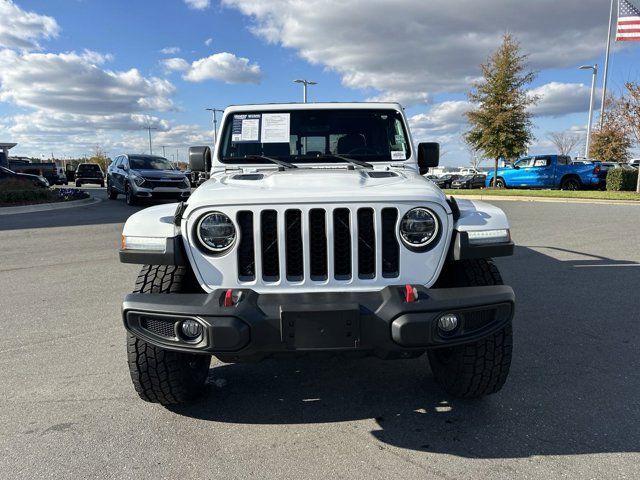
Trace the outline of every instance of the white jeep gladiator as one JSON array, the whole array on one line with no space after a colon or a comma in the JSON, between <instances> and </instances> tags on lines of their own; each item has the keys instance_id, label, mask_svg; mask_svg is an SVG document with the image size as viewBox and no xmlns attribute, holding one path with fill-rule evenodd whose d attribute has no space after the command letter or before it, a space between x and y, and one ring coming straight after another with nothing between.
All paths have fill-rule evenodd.
<instances>
[{"instance_id":1,"label":"white jeep gladiator","mask_svg":"<svg viewBox=\"0 0 640 480\"><path fill-rule=\"evenodd\" d=\"M315 352L373 354L383 358L413 358L427 353L436 382L451 396L478 397L501 390L511 363L514 292L503 281L491 258L514 253L507 218L501 210L486 203L449 198L422 174L438 164L438 143L413 144L402 107L394 103L317 103L231 106L225 110L221 132L213 153L207 146L190 149L191 171L206 172L209 177L185 203L152 206L131 216L124 225L120 261L143 265L134 292L125 297L121 312L128 337L128 360L134 387L143 400L165 404L189 401L203 391L213 354L225 363Z\"/></svg>"}]
</instances>

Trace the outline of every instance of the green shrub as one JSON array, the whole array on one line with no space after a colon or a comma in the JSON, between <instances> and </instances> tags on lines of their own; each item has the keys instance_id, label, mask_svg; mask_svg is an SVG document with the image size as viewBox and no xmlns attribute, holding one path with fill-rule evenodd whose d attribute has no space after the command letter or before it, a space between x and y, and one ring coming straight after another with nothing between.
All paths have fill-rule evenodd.
<instances>
[{"instance_id":1,"label":"green shrub","mask_svg":"<svg viewBox=\"0 0 640 480\"><path fill-rule=\"evenodd\" d=\"M10 179L0 181L0 204L11 204L53 202L58 201L58 195L52 190L46 188L38 187L27 182L18 181Z\"/></svg>"},{"instance_id":2,"label":"green shrub","mask_svg":"<svg viewBox=\"0 0 640 480\"><path fill-rule=\"evenodd\" d=\"M638 169L617 168L608 170L606 180L606 189L610 191L635 191L636 189L638 174Z\"/></svg>"}]
</instances>

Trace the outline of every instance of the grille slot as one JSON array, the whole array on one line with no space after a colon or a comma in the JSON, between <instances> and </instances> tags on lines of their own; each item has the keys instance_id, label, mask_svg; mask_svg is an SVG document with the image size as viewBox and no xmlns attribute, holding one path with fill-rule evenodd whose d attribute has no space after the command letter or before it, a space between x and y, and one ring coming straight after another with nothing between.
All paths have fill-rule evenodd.
<instances>
[{"instance_id":1,"label":"grille slot","mask_svg":"<svg viewBox=\"0 0 640 480\"><path fill-rule=\"evenodd\" d=\"M396 227L398 212L395 208L384 208L381 213L382 215L382 224L381 228L382 240L382 276L386 278L399 277L399 247L396 235Z\"/></svg>"},{"instance_id":2,"label":"grille slot","mask_svg":"<svg viewBox=\"0 0 640 480\"><path fill-rule=\"evenodd\" d=\"M255 280L255 257L254 248L253 225L253 212L249 211L240 211L237 216L237 220L239 228L240 240L237 253L238 255L238 278L242 281L251 281Z\"/></svg>"},{"instance_id":3,"label":"grille slot","mask_svg":"<svg viewBox=\"0 0 640 480\"><path fill-rule=\"evenodd\" d=\"M478 330L486 326L494 321L496 316L496 309L489 309L487 310L474 311L468 312L464 312L463 315L464 322L463 324L465 332Z\"/></svg>"},{"instance_id":4,"label":"grille slot","mask_svg":"<svg viewBox=\"0 0 640 480\"><path fill-rule=\"evenodd\" d=\"M335 278L339 280L346 280L350 279L352 274L351 267L351 238L350 211L346 208L339 208L334 210L333 222L334 236L334 268Z\"/></svg>"},{"instance_id":5,"label":"grille slot","mask_svg":"<svg viewBox=\"0 0 640 480\"><path fill-rule=\"evenodd\" d=\"M327 279L327 247L326 224L326 212L322 209L312 209L309 213L309 232L310 254L310 274L312 280L321 281Z\"/></svg>"},{"instance_id":6,"label":"grille slot","mask_svg":"<svg viewBox=\"0 0 640 480\"><path fill-rule=\"evenodd\" d=\"M286 210L285 215L286 269L287 279L291 281L299 281L303 280L304 273L303 260L303 251L301 210Z\"/></svg>"},{"instance_id":7,"label":"grille slot","mask_svg":"<svg viewBox=\"0 0 640 480\"><path fill-rule=\"evenodd\" d=\"M141 324L143 328L159 336L167 338L176 338L174 323L173 321L166 321L150 318L143 317L141 320Z\"/></svg>"},{"instance_id":8,"label":"grille slot","mask_svg":"<svg viewBox=\"0 0 640 480\"><path fill-rule=\"evenodd\" d=\"M358 272L359 278L365 278L369 279L375 277L375 261L376 257L375 238L374 213L373 209L369 208L362 208L357 211L358 233Z\"/></svg>"},{"instance_id":9,"label":"grille slot","mask_svg":"<svg viewBox=\"0 0 640 480\"><path fill-rule=\"evenodd\" d=\"M278 281L280 276L279 265L278 239L277 226L277 212L274 210L264 210L261 214L261 235L262 243L261 247L262 265L263 272L262 276L265 281Z\"/></svg>"}]
</instances>

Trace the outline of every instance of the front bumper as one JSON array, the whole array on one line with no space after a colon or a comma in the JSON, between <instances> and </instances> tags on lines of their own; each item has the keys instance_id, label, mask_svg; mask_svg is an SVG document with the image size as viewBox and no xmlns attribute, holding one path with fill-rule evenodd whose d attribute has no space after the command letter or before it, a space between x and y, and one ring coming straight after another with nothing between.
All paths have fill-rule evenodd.
<instances>
[{"instance_id":1,"label":"front bumper","mask_svg":"<svg viewBox=\"0 0 640 480\"><path fill-rule=\"evenodd\" d=\"M143 198L168 199L185 199L189 197L192 189L189 187L182 188L172 187L165 187L147 188L139 186L133 183L133 192L136 197Z\"/></svg>"},{"instance_id":2,"label":"front bumper","mask_svg":"<svg viewBox=\"0 0 640 480\"><path fill-rule=\"evenodd\" d=\"M417 300L408 304L405 300L405 286L389 286L379 291L359 292L273 294L259 294L249 289L235 290L234 295L240 294L240 300L232 307L223 307L224 289L207 294L129 294L122 305L123 325L135 336L160 347L178 351L214 354L223 361L231 362L260 359L271 355L317 351L336 351L374 354L383 358L403 358L420 355L428 348L463 344L475 341L493 333L512 320L514 309L514 293L509 286L490 286L444 289L429 289L417 286ZM204 332L197 340L189 341L180 336L180 323L187 319L197 320ZM443 333L436 324L443 313L455 313L459 319L458 326L453 332Z\"/></svg>"}]
</instances>

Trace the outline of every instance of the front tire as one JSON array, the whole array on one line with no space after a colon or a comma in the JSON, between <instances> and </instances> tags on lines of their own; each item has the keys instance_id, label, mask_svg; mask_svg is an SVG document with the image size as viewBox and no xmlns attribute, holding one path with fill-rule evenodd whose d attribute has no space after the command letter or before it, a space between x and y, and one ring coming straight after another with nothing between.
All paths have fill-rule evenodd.
<instances>
[{"instance_id":1,"label":"front tire","mask_svg":"<svg viewBox=\"0 0 640 480\"><path fill-rule=\"evenodd\" d=\"M127 345L128 365L133 385L140 398L148 402L166 405L187 402L203 394L212 356L204 354L190 354L163 349L138 338L127 332ZM189 276L186 267L168 266L155 266L145 265L141 271L136 282L134 293L184 293L189 291Z\"/></svg>"},{"instance_id":2,"label":"front tire","mask_svg":"<svg viewBox=\"0 0 640 480\"><path fill-rule=\"evenodd\" d=\"M128 185L126 188L125 194L126 200L126 204L130 206L135 206L139 203L136 197L133 192L132 188Z\"/></svg>"},{"instance_id":3,"label":"front tire","mask_svg":"<svg viewBox=\"0 0 640 480\"><path fill-rule=\"evenodd\" d=\"M511 322L500 330L476 342L458 346L432 349L428 351L428 357L435 380L444 391L453 396L463 398L476 398L498 392L506 381L511 363L513 338ZM438 281L439 287L462 287L496 285L503 285L501 275L491 259L480 259L452 262L446 266Z\"/></svg>"},{"instance_id":4,"label":"front tire","mask_svg":"<svg viewBox=\"0 0 640 480\"><path fill-rule=\"evenodd\" d=\"M581 185L580 181L576 178L572 177L569 177L562 180L561 187L560 185L561 190L568 190L575 191L580 190L581 186Z\"/></svg>"},{"instance_id":5,"label":"front tire","mask_svg":"<svg viewBox=\"0 0 640 480\"><path fill-rule=\"evenodd\" d=\"M81 188L82 184L80 181L76 181L75 184L75 186L79 188L80 186Z\"/></svg>"},{"instance_id":6,"label":"front tire","mask_svg":"<svg viewBox=\"0 0 640 480\"><path fill-rule=\"evenodd\" d=\"M118 192L114 190L110 183L111 182L107 182L107 188L108 198L111 200L116 200L118 197Z\"/></svg>"}]
</instances>

